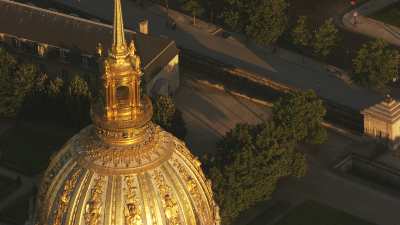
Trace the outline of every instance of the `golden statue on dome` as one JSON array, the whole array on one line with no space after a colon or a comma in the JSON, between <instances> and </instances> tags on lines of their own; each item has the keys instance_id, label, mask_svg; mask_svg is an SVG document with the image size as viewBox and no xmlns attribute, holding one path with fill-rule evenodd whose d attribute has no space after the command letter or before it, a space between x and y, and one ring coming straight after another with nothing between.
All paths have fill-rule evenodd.
<instances>
[{"instance_id":1,"label":"golden statue on dome","mask_svg":"<svg viewBox=\"0 0 400 225\"><path fill-rule=\"evenodd\" d=\"M92 105L91 115L93 123L71 138L52 159L43 177L37 198L37 211L34 219L37 225L195 225L220 225L219 210L213 199L210 181L206 179L200 167L200 162L192 155L183 142L150 121L153 113L151 101L147 96L141 96L140 83L142 74L140 58L137 54L135 43L126 44L124 31L121 0L114 0L114 21L113 44L107 56L99 43L98 52L101 64L103 96L104 101L99 100Z\"/></svg>"}]
</instances>

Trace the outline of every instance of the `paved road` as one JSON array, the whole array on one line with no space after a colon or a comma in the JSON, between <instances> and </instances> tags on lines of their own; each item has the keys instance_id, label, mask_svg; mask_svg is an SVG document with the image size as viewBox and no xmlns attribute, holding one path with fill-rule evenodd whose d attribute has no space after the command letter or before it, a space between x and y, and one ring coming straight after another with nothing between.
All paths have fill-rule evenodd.
<instances>
[{"instance_id":1,"label":"paved road","mask_svg":"<svg viewBox=\"0 0 400 225\"><path fill-rule=\"evenodd\" d=\"M186 138L186 143L193 152L199 155L206 152L211 152L215 150L215 144L225 133L231 129L238 123L246 123L255 124L267 120L270 116L270 110L267 106L263 106L241 98L231 95L227 93L207 86L189 79L183 79L181 86L175 98L177 106L183 113L183 117L187 126L188 134Z\"/></svg>"},{"instance_id":2,"label":"paved road","mask_svg":"<svg viewBox=\"0 0 400 225\"><path fill-rule=\"evenodd\" d=\"M377 38L381 38L395 45L400 46L400 28L386 24L382 22L373 19L367 16L389 5L399 1L400 0L372 0L355 9L359 14L356 24L354 24L354 18L353 16L354 10L347 13L343 16L342 21L346 28L351 31L364 34L371 37Z\"/></svg>"},{"instance_id":3,"label":"paved road","mask_svg":"<svg viewBox=\"0 0 400 225\"><path fill-rule=\"evenodd\" d=\"M187 48L216 59L234 65L287 84L293 86L304 89L314 89L320 95L356 109L361 109L376 103L382 97L363 88L350 87L340 80L332 76L332 73L326 71L325 66L310 59L306 59L302 64L302 56L291 52L282 50L277 54L273 54L269 51L250 43L246 45L234 38L224 39L220 37L214 36L209 32L215 31L215 27L210 25L202 25L201 28L194 27L190 24L191 19L170 9L171 16L177 21L178 29L173 31L165 27L165 14L160 7L153 6L142 9L138 8L132 1L123 1L125 20L125 26L137 31L137 23L145 18L149 19L150 31L153 35L163 35L175 40L179 46ZM113 9L112 0L82 0L78 1L64 0L55 0L79 9L88 13L105 19L111 21L113 16Z\"/></svg>"}]
</instances>

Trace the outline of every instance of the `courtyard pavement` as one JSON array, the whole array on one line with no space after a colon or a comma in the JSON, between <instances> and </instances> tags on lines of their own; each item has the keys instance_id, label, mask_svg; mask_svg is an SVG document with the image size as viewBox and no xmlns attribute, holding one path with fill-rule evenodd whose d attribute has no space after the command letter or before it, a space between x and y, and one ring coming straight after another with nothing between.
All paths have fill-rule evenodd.
<instances>
[{"instance_id":1,"label":"courtyard pavement","mask_svg":"<svg viewBox=\"0 0 400 225\"><path fill-rule=\"evenodd\" d=\"M390 43L395 45L400 46L400 28L393 26L371 18L368 16L377 11L384 8L389 5L399 1L400 0L370 0L370 1L362 5L354 10L350 11L343 16L342 21L345 28L353 32L361 33L374 38L380 38ZM354 24L354 20L353 13L356 11L359 15L356 21L356 24Z\"/></svg>"},{"instance_id":2,"label":"courtyard pavement","mask_svg":"<svg viewBox=\"0 0 400 225\"><path fill-rule=\"evenodd\" d=\"M303 61L303 56L280 48L277 54L273 54L269 49L260 47L250 42L246 42L240 37L236 36L225 39L221 37L213 35L217 28L214 25L208 24L199 20L199 25L195 27L191 25L191 18L173 10L169 10L171 16L177 23L177 29L173 30L169 29L165 26L166 22L166 14L164 9L160 6L150 4L144 8L141 8L132 1L123 1L125 25L129 29L137 30L139 21L145 19L149 19L149 30L152 35L166 36L176 41L177 45L184 48L193 50L201 54L258 74L300 89L313 89L321 96L343 104L358 110L374 104L381 100L382 96L365 89L348 85L343 81L335 77L333 73L328 71L325 65L308 58ZM113 17L113 0L82 0L78 1L64 0L56 0L56 1L78 9L92 15L111 21Z\"/></svg>"}]
</instances>

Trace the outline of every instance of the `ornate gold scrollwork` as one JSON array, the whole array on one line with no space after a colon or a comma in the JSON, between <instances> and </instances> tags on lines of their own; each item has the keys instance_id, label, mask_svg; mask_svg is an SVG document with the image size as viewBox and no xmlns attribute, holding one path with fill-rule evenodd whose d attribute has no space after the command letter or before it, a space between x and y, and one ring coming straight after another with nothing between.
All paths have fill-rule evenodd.
<instances>
[{"instance_id":1,"label":"ornate gold scrollwork","mask_svg":"<svg viewBox=\"0 0 400 225\"><path fill-rule=\"evenodd\" d=\"M202 217L204 221L207 221L207 217L206 215L207 211L206 208L206 204L204 201L201 197L198 186L195 180L188 172L180 162L175 158L174 160L173 158L173 165L178 171L184 180L188 191L191 196L192 196L193 200L194 203L197 209L198 214Z\"/></svg>"},{"instance_id":2,"label":"ornate gold scrollwork","mask_svg":"<svg viewBox=\"0 0 400 225\"><path fill-rule=\"evenodd\" d=\"M99 176L101 177L96 178L94 185L91 190L91 194L90 199L86 204L84 216L85 222L86 225L98 225L102 211L102 198L104 181L104 177Z\"/></svg>"},{"instance_id":3,"label":"ornate gold scrollwork","mask_svg":"<svg viewBox=\"0 0 400 225\"><path fill-rule=\"evenodd\" d=\"M162 197L162 201L167 222L168 225L181 225L180 219L179 216L179 207L177 201L174 197L171 192L171 188L167 185L162 174L159 170L155 170L154 175L153 177L156 183L159 190L160 194Z\"/></svg>"},{"instance_id":4,"label":"ornate gold scrollwork","mask_svg":"<svg viewBox=\"0 0 400 225\"><path fill-rule=\"evenodd\" d=\"M70 201L71 193L75 186L77 182L79 175L80 170L75 170L72 175L65 183L64 188L59 200L59 203L55 212L54 221L54 225L58 225L62 224L62 219L67 209L69 201Z\"/></svg>"},{"instance_id":5,"label":"ornate gold scrollwork","mask_svg":"<svg viewBox=\"0 0 400 225\"><path fill-rule=\"evenodd\" d=\"M125 181L126 183L128 188L126 198L127 199L124 211L125 221L126 221L126 225L143 225L143 224L141 216L141 210L138 203L136 192L137 187L134 184L133 177L127 176L125 177Z\"/></svg>"}]
</instances>

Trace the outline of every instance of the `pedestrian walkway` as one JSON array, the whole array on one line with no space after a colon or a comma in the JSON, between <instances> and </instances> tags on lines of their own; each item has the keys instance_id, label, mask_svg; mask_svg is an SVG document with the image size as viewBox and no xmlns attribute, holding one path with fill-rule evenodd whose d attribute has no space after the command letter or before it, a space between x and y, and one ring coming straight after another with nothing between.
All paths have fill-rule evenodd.
<instances>
[{"instance_id":1,"label":"pedestrian walkway","mask_svg":"<svg viewBox=\"0 0 400 225\"><path fill-rule=\"evenodd\" d=\"M396 45L400 47L400 28L378 21L367 16L383 8L400 0L370 0L370 1L353 10L350 11L343 16L342 21L345 28L353 32L361 33L374 38L380 38L392 44ZM354 17L354 12L358 12L358 16Z\"/></svg>"}]
</instances>

